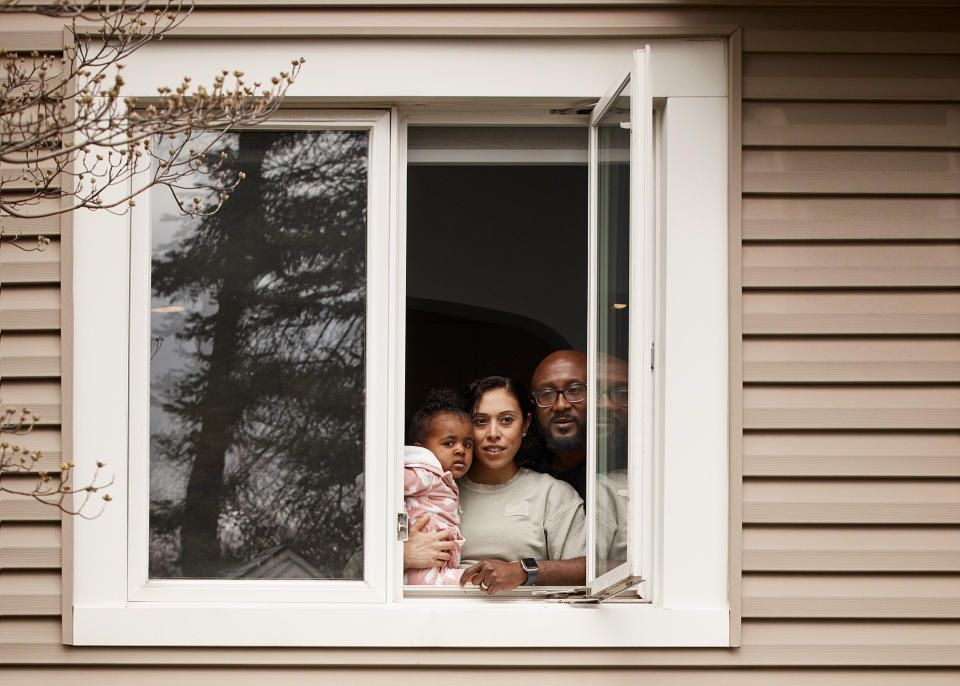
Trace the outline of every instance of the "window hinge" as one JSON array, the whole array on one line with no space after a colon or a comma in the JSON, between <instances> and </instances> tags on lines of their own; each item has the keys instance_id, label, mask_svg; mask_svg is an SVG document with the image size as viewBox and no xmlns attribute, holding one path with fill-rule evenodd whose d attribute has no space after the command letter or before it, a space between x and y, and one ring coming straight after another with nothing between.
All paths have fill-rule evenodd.
<instances>
[{"instance_id":1,"label":"window hinge","mask_svg":"<svg viewBox=\"0 0 960 686\"><path fill-rule=\"evenodd\" d=\"M397 539L400 541L407 541L408 539L409 525L408 516L406 512L401 512L397 514Z\"/></svg>"},{"instance_id":2,"label":"window hinge","mask_svg":"<svg viewBox=\"0 0 960 686\"><path fill-rule=\"evenodd\" d=\"M644 582L644 579L640 576L628 576L607 588L589 597L597 602L602 602L617 595L625 590Z\"/></svg>"},{"instance_id":3,"label":"window hinge","mask_svg":"<svg viewBox=\"0 0 960 686\"><path fill-rule=\"evenodd\" d=\"M650 370L652 371L654 370L655 354L655 343L651 343L650 364Z\"/></svg>"},{"instance_id":4,"label":"window hinge","mask_svg":"<svg viewBox=\"0 0 960 686\"><path fill-rule=\"evenodd\" d=\"M534 591L531 595L565 603L593 603L597 602L587 596L588 587L571 587L567 588Z\"/></svg>"}]
</instances>

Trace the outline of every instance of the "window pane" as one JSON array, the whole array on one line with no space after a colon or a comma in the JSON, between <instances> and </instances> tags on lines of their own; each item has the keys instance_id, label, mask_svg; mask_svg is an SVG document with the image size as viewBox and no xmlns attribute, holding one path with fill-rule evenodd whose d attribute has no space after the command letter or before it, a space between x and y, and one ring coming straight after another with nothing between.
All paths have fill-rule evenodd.
<instances>
[{"instance_id":1,"label":"window pane","mask_svg":"<svg viewBox=\"0 0 960 686\"><path fill-rule=\"evenodd\" d=\"M596 575L600 576L622 564L627 560L627 409L627 374L629 355L629 267L630 103L625 86L598 123L598 223L598 290L597 385L592 397L597 403L597 473L595 497L597 509L597 529L595 557Z\"/></svg>"},{"instance_id":2,"label":"window pane","mask_svg":"<svg viewBox=\"0 0 960 686\"><path fill-rule=\"evenodd\" d=\"M364 418L368 131L247 131L230 134L216 144L229 154L224 166L229 177L242 170L247 176L217 214L197 219L180 217L166 189L152 191L151 435L150 576L204 578L362 578Z\"/></svg>"}]
</instances>

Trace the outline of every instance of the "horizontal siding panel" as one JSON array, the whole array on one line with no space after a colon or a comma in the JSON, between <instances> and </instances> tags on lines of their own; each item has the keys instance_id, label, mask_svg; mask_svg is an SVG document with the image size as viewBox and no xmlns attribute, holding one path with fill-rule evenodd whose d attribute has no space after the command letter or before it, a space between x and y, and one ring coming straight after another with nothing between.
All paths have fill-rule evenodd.
<instances>
[{"instance_id":1,"label":"horizontal siding panel","mask_svg":"<svg viewBox=\"0 0 960 686\"><path fill-rule=\"evenodd\" d=\"M902 287L951 287L960 285L960 242L945 243L907 244L749 244L744 246L742 252L743 286L749 288L849 288L858 287L879 288Z\"/></svg>"},{"instance_id":2,"label":"horizontal siding panel","mask_svg":"<svg viewBox=\"0 0 960 686\"><path fill-rule=\"evenodd\" d=\"M744 54L742 96L747 99L820 100L866 100L885 101L908 100L931 101L960 101L960 57L948 55L808 54L788 53L784 54Z\"/></svg>"},{"instance_id":3,"label":"horizontal siding panel","mask_svg":"<svg viewBox=\"0 0 960 686\"><path fill-rule=\"evenodd\" d=\"M743 486L743 522L752 524L960 524L960 481L904 480L859 480L835 481L788 479L746 479Z\"/></svg>"},{"instance_id":4,"label":"horizontal siding panel","mask_svg":"<svg viewBox=\"0 0 960 686\"><path fill-rule=\"evenodd\" d=\"M937 572L960 572L960 527L834 527L746 526L743 532L743 570L750 571Z\"/></svg>"},{"instance_id":5,"label":"horizontal siding panel","mask_svg":"<svg viewBox=\"0 0 960 686\"><path fill-rule=\"evenodd\" d=\"M55 310L32 308L18 309L10 308L8 309L0 309L0 328L5 328L9 330L29 331L44 330L59 330L60 324L60 310Z\"/></svg>"},{"instance_id":6,"label":"horizontal siding panel","mask_svg":"<svg viewBox=\"0 0 960 686\"><path fill-rule=\"evenodd\" d=\"M61 627L59 618L45 617L6 617L0 616L0 646L11 643L32 644L57 643L61 642Z\"/></svg>"},{"instance_id":7,"label":"horizontal siding panel","mask_svg":"<svg viewBox=\"0 0 960 686\"><path fill-rule=\"evenodd\" d=\"M36 334L0 332L0 378L21 377L25 378L40 377L56 377L60 375L60 336L56 333Z\"/></svg>"},{"instance_id":8,"label":"horizontal siding panel","mask_svg":"<svg viewBox=\"0 0 960 686\"><path fill-rule=\"evenodd\" d=\"M800 646L831 644L845 644L849 646L892 645L935 645L960 647L960 620L940 620L936 621L888 619L881 621L859 619L837 620L797 619L755 619L743 621L743 645L752 647L769 646Z\"/></svg>"},{"instance_id":9,"label":"horizontal siding panel","mask_svg":"<svg viewBox=\"0 0 960 686\"><path fill-rule=\"evenodd\" d=\"M60 279L60 241L53 241L42 250L25 250L20 248L33 248L36 244L35 240L31 246L31 238L21 238L16 245L5 243L0 244L0 283L9 284L59 283Z\"/></svg>"},{"instance_id":10,"label":"horizontal siding panel","mask_svg":"<svg viewBox=\"0 0 960 686\"><path fill-rule=\"evenodd\" d=\"M61 564L61 551L59 546L46 547L30 545L28 546L0 546L0 570L7 569L35 569L50 568L59 569Z\"/></svg>"},{"instance_id":11,"label":"horizontal siding panel","mask_svg":"<svg viewBox=\"0 0 960 686\"><path fill-rule=\"evenodd\" d=\"M39 426L27 434L14 437L5 437L11 444L26 447L32 450L40 450L42 455L41 459L33 465L33 469L42 469L52 473L59 470L61 462L61 442L59 429L54 426L47 427ZM4 403L2 407L6 408L8 404Z\"/></svg>"},{"instance_id":12,"label":"horizontal siding panel","mask_svg":"<svg viewBox=\"0 0 960 686\"><path fill-rule=\"evenodd\" d=\"M742 227L744 240L936 240L960 239L960 198L916 198L904 197L884 198L832 197L745 197L742 203Z\"/></svg>"},{"instance_id":13,"label":"horizontal siding panel","mask_svg":"<svg viewBox=\"0 0 960 686\"><path fill-rule=\"evenodd\" d=\"M11 570L2 570L0 574L0 614L5 615L39 616L46 615L59 615L61 611L60 584L60 571L33 570L29 571Z\"/></svg>"},{"instance_id":14,"label":"horizontal siding panel","mask_svg":"<svg viewBox=\"0 0 960 686\"><path fill-rule=\"evenodd\" d=\"M14 357L0 357L0 377L14 378L59 377L61 372L60 356L36 355L25 355Z\"/></svg>"},{"instance_id":15,"label":"horizontal siding panel","mask_svg":"<svg viewBox=\"0 0 960 686\"><path fill-rule=\"evenodd\" d=\"M960 152L948 151L902 150L874 150L744 149L742 161L744 193L789 194L917 194L923 195L960 194Z\"/></svg>"},{"instance_id":16,"label":"horizontal siding panel","mask_svg":"<svg viewBox=\"0 0 960 686\"><path fill-rule=\"evenodd\" d=\"M28 409L33 415L38 416L37 426L50 425L58 425L61 421L61 400L59 380L22 380L0 379L0 398L4 398L4 407L11 406Z\"/></svg>"},{"instance_id":17,"label":"horizontal siding panel","mask_svg":"<svg viewBox=\"0 0 960 686\"><path fill-rule=\"evenodd\" d=\"M63 36L62 31L50 30L32 30L28 31L21 31L5 32L2 37L2 46L8 51L13 52L44 51L49 52L60 51L63 46Z\"/></svg>"},{"instance_id":18,"label":"horizontal siding panel","mask_svg":"<svg viewBox=\"0 0 960 686\"><path fill-rule=\"evenodd\" d=\"M745 429L856 429L861 428L884 429L960 429L960 386L905 386L852 388L831 386L747 386L743 392L744 409L743 416Z\"/></svg>"},{"instance_id":19,"label":"horizontal siding panel","mask_svg":"<svg viewBox=\"0 0 960 686\"><path fill-rule=\"evenodd\" d=\"M59 522L61 518L61 512L55 507L41 503L30 497L6 493L0 493L0 520L15 522L29 522L48 521Z\"/></svg>"},{"instance_id":20,"label":"horizontal siding panel","mask_svg":"<svg viewBox=\"0 0 960 686\"><path fill-rule=\"evenodd\" d=\"M39 523L19 523L0 522L0 569L40 569L44 568L59 569L61 562L61 542L59 522Z\"/></svg>"},{"instance_id":21,"label":"horizontal siding panel","mask_svg":"<svg viewBox=\"0 0 960 686\"><path fill-rule=\"evenodd\" d=\"M8 286L0 289L0 330L15 331L60 330L60 289L55 287L15 286Z\"/></svg>"},{"instance_id":22,"label":"horizontal siding panel","mask_svg":"<svg viewBox=\"0 0 960 686\"><path fill-rule=\"evenodd\" d=\"M960 524L960 505L955 501L923 503L897 503L877 502L857 503L835 502L831 503L813 502L744 502L742 510L743 523L826 524Z\"/></svg>"},{"instance_id":23,"label":"horizontal siding panel","mask_svg":"<svg viewBox=\"0 0 960 686\"><path fill-rule=\"evenodd\" d=\"M863 337L800 337L780 338L747 336L743 341L743 377L745 382L782 383L817 382L827 383L932 382L960 382L960 338L914 338L900 337L883 339Z\"/></svg>"},{"instance_id":24,"label":"horizontal siding panel","mask_svg":"<svg viewBox=\"0 0 960 686\"><path fill-rule=\"evenodd\" d=\"M42 173L51 172L56 172L56 165L50 161L38 163L33 170L25 164L6 164L0 163L0 179L3 183L5 192L17 194L28 193L35 188L33 173L34 169ZM50 186L53 187L59 183L59 179L54 179Z\"/></svg>"},{"instance_id":25,"label":"horizontal siding panel","mask_svg":"<svg viewBox=\"0 0 960 686\"><path fill-rule=\"evenodd\" d=\"M747 291L742 296L743 334L960 334L960 291L930 292L879 291L859 292Z\"/></svg>"},{"instance_id":26,"label":"horizontal siding panel","mask_svg":"<svg viewBox=\"0 0 960 686\"><path fill-rule=\"evenodd\" d=\"M960 576L947 574L940 575L777 574L747 574L743 578L743 616L767 617L799 617L960 618Z\"/></svg>"},{"instance_id":27,"label":"horizontal siding panel","mask_svg":"<svg viewBox=\"0 0 960 686\"><path fill-rule=\"evenodd\" d=\"M912 477L921 478L944 477L960 477L960 432L827 432L763 432L747 431L743 437L743 473L745 477Z\"/></svg>"},{"instance_id":28,"label":"horizontal siding panel","mask_svg":"<svg viewBox=\"0 0 960 686\"><path fill-rule=\"evenodd\" d=\"M61 232L61 217L56 215L34 219L21 219L13 217L4 217L3 224L5 234L24 237L24 242L28 242L38 235L51 236L58 236ZM31 215L42 215L57 209L60 205L60 199L42 199L26 207ZM15 201L17 194L10 194ZM33 246L37 241L33 240Z\"/></svg>"},{"instance_id":29,"label":"horizontal siding panel","mask_svg":"<svg viewBox=\"0 0 960 686\"><path fill-rule=\"evenodd\" d=\"M761 550L744 550L742 565L744 571L791 571L870 572L938 572L947 571L960 572L960 551L948 551L934 550L903 552L892 552L883 550L829 551Z\"/></svg>"},{"instance_id":30,"label":"horizontal siding panel","mask_svg":"<svg viewBox=\"0 0 960 686\"><path fill-rule=\"evenodd\" d=\"M743 145L748 146L771 146L848 147L871 146L884 147L937 148L960 147L960 104L925 103L921 104L880 103L748 102L743 104Z\"/></svg>"},{"instance_id":31,"label":"horizontal siding panel","mask_svg":"<svg viewBox=\"0 0 960 686\"><path fill-rule=\"evenodd\" d=\"M922 32L848 30L844 31L830 31L759 29L751 28L743 33L743 52L804 53L874 53L897 54L960 54L960 34L948 31Z\"/></svg>"},{"instance_id":32,"label":"horizontal siding panel","mask_svg":"<svg viewBox=\"0 0 960 686\"><path fill-rule=\"evenodd\" d=\"M861 617L884 618L892 617L951 618L960 616L960 599L945 599L938 597L919 597L902 598L894 596L864 597L858 593L847 597L818 598L781 596L752 598L744 597L742 601L743 617Z\"/></svg>"},{"instance_id":33,"label":"horizontal siding panel","mask_svg":"<svg viewBox=\"0 0 960 686\"><path fill-rule=\"evenodd\" d=\"M30 496L20 494L31 492L39 483L37 476L26 474L6 474L3 478L4 487L18 491L20 493L0 492L0 521L7 522L59 522L61 518L61 511L55 506L40 502Z\"/></svg>"}]
</instances>

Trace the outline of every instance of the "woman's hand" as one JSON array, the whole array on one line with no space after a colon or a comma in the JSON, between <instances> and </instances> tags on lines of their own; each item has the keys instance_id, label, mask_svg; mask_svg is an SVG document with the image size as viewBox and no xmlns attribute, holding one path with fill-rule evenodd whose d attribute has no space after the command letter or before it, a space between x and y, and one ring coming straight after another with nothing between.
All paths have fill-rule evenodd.
<instances>
[{"instance_id":1,"label":"woman's hand","mask_svg":"<svg viewBox=\"0 0 960 686\"><path fill-rule=\"evenodd\" d=\"M446 530L431 532L422 532L421 530L429 520L429 515L423 515L410 526L408 538L404 545L403 562L404 569L421 569L442 566L451 558L454 545L450 532Z\"/></svg>"},{"instance_id":2,"label":"woman's hand","mask_svg":"<svg viewBox=\"0 0 960 686\"><path fill-rule=\"evenodd\" d=\"M464 570L460 582L461 586L471 583L479 586L481 590L492 596L499 591L511 590L526 582L527 574L519 561L509 562L498 560L484 560Z\"/></svg>"}]
</instances>

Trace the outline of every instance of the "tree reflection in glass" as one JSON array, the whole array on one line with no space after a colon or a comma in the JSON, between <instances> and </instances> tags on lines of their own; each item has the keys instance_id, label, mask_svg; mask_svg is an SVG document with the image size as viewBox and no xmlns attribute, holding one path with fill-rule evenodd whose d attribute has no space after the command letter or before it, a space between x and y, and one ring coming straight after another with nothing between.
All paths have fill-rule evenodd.
<instances>
[{"instance_id":1,"label":"tree reflection in glass","mask_svg":"<svg viewBox=\"0 0 960 686\"><path fill-rule=\"evenodd\" d=\"M224 137L230 171L244 171L246 179L217 214L196 220L172 215L173 206L157 190L152 197L152 290L150 576L154 578L362 578L363 570L357 554L363 543L364 394L367 176L369 140L368 131L329 130L325 131L244 131Z\"/></svg>"}]
</instances>

